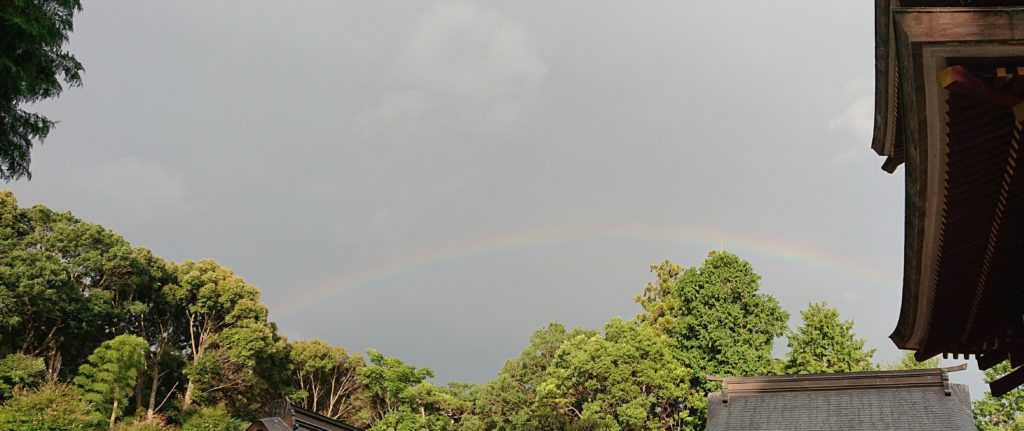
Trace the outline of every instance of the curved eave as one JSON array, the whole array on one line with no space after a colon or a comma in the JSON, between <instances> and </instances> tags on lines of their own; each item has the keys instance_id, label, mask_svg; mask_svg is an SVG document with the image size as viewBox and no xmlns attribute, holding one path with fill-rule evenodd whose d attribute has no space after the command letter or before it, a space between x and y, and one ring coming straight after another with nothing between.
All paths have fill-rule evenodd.
<instances>
[{"instance_id":1,"label":"curved eave","mask_svg":"<svg viewBox=\"0 0 1024 431\"><path fill-rule=\"evenodd\" d=\"M935 299L945 304L950 303L950 288L937 289L943 294L936 298L937 279L945 279L943 286L970 286L971 282L951 282L949 275L941 276L942 268L949 268L949 264L941 264L945 239L948 180L948 129L946 84L939 84L939 73L948 65L946 58L1019 58L1024 55L1024 7L956 8L893 8L892 0L876 0L876 116L873 148L889 158L887 165L893 168L905 159L906 191L903 300L898 324L890 337L898 347L913 350L943 348L942 343L929 342L931 326L947 327L953 323L946 309L941 321L933 322ZM969 115L960 119L961 135L974 126ZM954 163L960 163L959 172L969 175L973 167L962 164L964 157L955 156ZM970 96L994 97L992 91L967 91ZM955 215L970 215L973 206L957 208ZM952 228L954 238L962 229L958 224ZM951 250L963 246L959 244L945 244ZM950 255L950 259L958 262L961 258ZM977 146L965 141L968 149ZM963 334L952 335L957 341Z\"/></svg>"},{"instance_id":2,"label":"curved eave","mask_svg":"<svg viewBox=\"0 0 1024 431\"><path fill-rule=\"evenodd\" d=\"M892 155L886 153L886 142L889 134L890 114L889 109L891 102L890 90L893 83L890 75L891 63L890 53L891 41L891 25L890 0L875 0L875 109L872 144L872 148L878 155L887 156Z\"/></svg>"}]
</instances>

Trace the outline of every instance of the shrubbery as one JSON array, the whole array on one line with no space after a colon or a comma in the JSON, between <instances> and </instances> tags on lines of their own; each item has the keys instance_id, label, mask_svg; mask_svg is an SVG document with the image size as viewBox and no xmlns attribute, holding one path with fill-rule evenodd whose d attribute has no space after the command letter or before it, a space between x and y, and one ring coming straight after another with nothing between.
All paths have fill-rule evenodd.
<instances>
[{"instance_id":1,"label":"shrubbery","mask_svg":"<svg viewBox=\"0 0 1024 431\"><path fill-rule=\"evenodd\" d=\"M0 406L0 430L11 431L91 431L105 428L105 421L92 404L86 400L81 391L71 386L57 383L48 383L32 390L17 390L14 397Z\"/></svg>"},{"instance_id":2,"label":"shrubbery","mask_svg":"<svg viewBox=\"0 0 1024 431\"><path fill-rule=\"evenodd\" d=\"M181 426L181 431L244 431L251 423L233 417L222 404L214 407L205 407L183 413L184 419Z\"/></svg>"}]
</instances>

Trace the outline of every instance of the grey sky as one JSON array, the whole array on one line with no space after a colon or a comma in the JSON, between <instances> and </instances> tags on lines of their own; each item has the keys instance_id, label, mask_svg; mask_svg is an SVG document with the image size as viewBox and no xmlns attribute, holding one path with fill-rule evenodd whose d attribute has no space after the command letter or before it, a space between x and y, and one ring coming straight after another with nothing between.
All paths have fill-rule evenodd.
<instances>
[{"instance_id":1,"label":"grey sky","mask_svg":"<svg viewBox=\"0 0 1024 431\"><path fill-rule=\"evenodd\" d=\"M23 205L42 203L104 225L170 259L214 257L259 287L283 333L292 337L318 337L359 352L370 346L438 371L438 380L484 381L522 348L531 332L551 320L597 328L613 316L631 317L639 311L632 298L650 278L648 265L667 258L688 266L699 265L708 249L723 247L751 261L763 278L763 287L795 315L811 301L826 300L840 309L884 361L899 355L887 338L898 315L902 252L902 172L884 174L869 147L873 69L871 1L787 1L680 2L268 1L89 2L77 20L71 48L86 66L85 86L39 108L62 122L33 157L34 180L12 184ZM963 376L980 396L978 373Z\"/></svg>"}]
</instances>

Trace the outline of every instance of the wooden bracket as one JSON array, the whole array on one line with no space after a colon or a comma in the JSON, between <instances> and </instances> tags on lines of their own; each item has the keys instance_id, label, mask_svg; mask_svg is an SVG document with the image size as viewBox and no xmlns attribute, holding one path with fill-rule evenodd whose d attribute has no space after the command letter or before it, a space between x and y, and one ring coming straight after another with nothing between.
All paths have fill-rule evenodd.
<instances>
[{"instance_id":1,"label":"wooden bracket","mask_svg":"<svg viewBox=\"0 0 1024 431\"><path fill-rule=\"evenodd\" d=\"M1006 108L1013 108L1021 102L1021 97L1002 91L989 85L960 65L952 65L939 72L938 79L940 86L950 91Z\"/></svg>"},{"instance_id":2,"label":"wooden bracket","mask_svg":"<svg viewBox=\"0 0 1024 431\"><path fill-rule=\"evenodd\" d=\"M941 371L942 384L944 393L947 396L951 396L951 389L947 370L943 369Z\"/></svg>"}]
</instances>

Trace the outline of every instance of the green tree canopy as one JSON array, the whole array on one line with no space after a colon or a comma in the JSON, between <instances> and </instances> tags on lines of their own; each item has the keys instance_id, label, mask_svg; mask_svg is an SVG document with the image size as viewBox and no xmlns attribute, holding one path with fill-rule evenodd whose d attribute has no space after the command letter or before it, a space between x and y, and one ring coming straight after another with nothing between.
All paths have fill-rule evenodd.
<instances>
[{"instance_id":1,"label":"green tree canopy","mask_svg":"<svg viewBox=\"0 0 1024 431\"><path fill-rule=\"evenodd\" d=\"M517 357L506 362L495 379L477 388L474 399L474 421L480 429L499 431L511 431L529 429L557 429L562 422L561 416L554 414L547 409L538 409L535 405L537 401L537 389L546 379L545 374L559 349L566 340L580 336L590 337L598 335L597 331L578 329L568 332L563 324L551 323L532 334L528 344Z\"/></svg>"},{"instance_id":2,"label":"green tree canopy","mask_svg":"<svg viewBox=\"0 0 1024 431\"><path fill-rule=\"evenodd\" d=\"M88 359L88 363L81 366L74 382L84 389L87 398L97 406L110 412L109 427L113 428L117 417L132 392L137 379L145 366L145 358L148 345L141 337L130 335L120 335L101 344Z\"/></svg>"},{"instance_id":3,"label":"green tree canopy","mask_svg":"<svg viewBox=\"0 0 1024 431\"><path fill-rule=\"evenodd\" d=\"M440 387L429 382L434 372L369 349L365 364L360 356L319 340L286 342L269 319L258 290L229 269L211 260L168 262L100 226L42 206L21 209L12 193L0 191L0 398L15 394L0 410L0 430L24 415L28 429L77 429L80 417L74 409L101 410L115 421L131 399L138 418L121 422L118 429L155 431L180 424L182 430L227 430L243 428L269 401L286 395L299 406L377 431L412 430L450 431L703 429L708 391L720 389L704 375L759 375L789 370L793 372L847 371L871 368L871 352L852 334L852 322L840 320L837 310L816 303L803 312L804 325L789 333L791 352L786 363L772 356L773 342L786 332L787 314L773 297L760 292L759 278L748 262L724 251L712 251L700 267L686 268L667 261L652 267L656 277L636 299L644 310L632 321L613 320L601 331L567 328L555 322L535 332L519 355L505 363L494 380L480 385L453 383ZM1002 405L1005 401L979 403L979 422L1014 423L1017 404ZM66 395L68 403L56 407L75 422L44 421L34 412L56 391ZM43 383L42 366L56 383L66 379L69 370L80 369L77 381L88 397L67 393L70 389ZM920 366L904 361L899 367Z\"/></svg>"},{"instance_id":4,"label":"green tree canopy","mask_svg":"<svg viewBox=\"0 0 1024 431\"><path fill-rule=\"evenodd\" d=\"M21 354L11 354L0 359L0 401L10 398L16 389L20 389L31 388L43 382L45 374L45 366L43 360L39 358Z\"/></svg>"},{"instance_id":5,"label":"green tree canopy","mask_svg":"<svg viewBox=\"0 0 1024 431\"><path fill-rule=\"evenodd\" d=\"M359 355L350 355L344 348L331 345L320 340L291 341L290 348L291 379L289 383L299 391L291 398L300 406L326 416L353 424L364 425L368 422L366 399L362 396L364 389L359 373L366 365Z\"/></svg>"},{"instance_id":6,"label":"green tree canopy","mask_svg":"<svg viewBox=\"0 0 1024 431\"><path fill-rule=\"evenodd\" d=\"M808 308L800 312L803 322L796 331L790 332L788 342L790 351L787 355L786 372L792 374L822 373L864 371L873 369L872 357L875 349L864 350L864 339L857 339L854 333L852 320L840 320L838 309L829 307L826 302L810 304Z\"/></svg>"},{"instance_id":7,"label":"green tree canopy","mask_svg":"<svg viewBox=\"0 0 1024 431\"><path fill-rule=\"evenodd\" d=\"M181 425L181 431L244 431L251 423L232 416L224 405L215 405L208 407L204 407L192 410L187 413Z\"/></svg>"},{"instance_id":8,"label":"green tree canopy","mask_svg":"<svg viewBox=\"0 0 1024 431\"><path fill-rule=\"evenodd\" d=\"M164 287L164 292L183 317L186 326L188 365L185 371L187 382L183 398L183 407L189 408L196 399L211 404L227 403L231 409L259 409L259 404L266 401L252 395L270 392L271 381L284 373L286 351L284 341L277 335L275 326L267 321L267 310L260 300L260 291L229 270L212 260L184 261L176 270L178 283Z\"/></svg>"},{"instance_id":9,"label":"green tree canopy","mask_svg":"<svg viewBox=\"0 0 1024 431\"><path fill-rule=\"evenodd\" d=\"M788 316L774 297L760 292L759 277L748 262L728 252L711 251L701 267L688 269L667 261L651 267L657 278L636 299L645 310L636 318L665 333L673 340L680 359L685 366L705 374L724 375L762 375L774 370L774 362L771 351L774 340L785 333Z\"/></svg>"},{"instance_id":10,"label":"green tree canopy","mask_svg":"<svg viewBox=\"0 0 1024 431\"><path fill-rule=\"evenodd\" d=\"M58 96L63 90L63 84L74 86L81 85L82 65L64 47L73 28L73 15L82 9L80 0L34 0L30 1L0 1L0 179L9 180L30 175L30 153L34 140L45 139L54 125L53 121L41 115L22 110L23 105Z\"/></svg>"},{"instance_id":11,"label":"green tree canopy","mask_svg":"<svg viewBox=\"0 0 1024 431\"><path fill-rule=\"evenodd\" d=\"M366 389L365 394L373 417L371 431L411 431L418 430L453 431L458 428L458 422L468 413L472 406L471 395L472 385L453 384L447 387L437 387L426 380L434 376L432 370L407 364L400 359L386 356L371 348L367 353L370 365L360 370L360 376Z\"/></svg>"},{"instance_id":12,"label":"green tree canopy","mask_svg":"<svg viewBox=\"0 0 1024 431\"><path fill-rule=\"evenodd\" d=\"M974 401L974 414L979 431L1019 431L1024 430L1024 389L1017 388L1000 397L994 397L990 392L986 392L984 398ZM984 382L990 383L1014 370L1008 360L984 371Z\"/></svg>"},{"instance_id":13,"label":"green tree canopy","mask_svg":"<svg viewBox=\"0 0 1024 431\"><path fill-rule=\"evenodd\" d=\"M93 404L86 400L82 393L78 388L51 381L34 390L18 390L13 398L0 406L0 429L14 431L95 431L102 428L105 420L97 413Z\"/></svg>"},{"instance_id":14,"label":"green tree canopy","mask_svg":"<svg viewBox=\"0 0 1024 431\"><path fill-rule=\"evenodd\" d=\"M367 353L370 365L360 370L360 376L366 388L369 404L375 421L382 421L388 414L393 414L397 417L415 413L419 408L416 395L413 389L430 378L434 377L434 373L431 369L418 367L407 364L400 359L387 356L371 348Z\"/></svg>"},{"instance_id":15,"label":"green tree canopy","mask_svg":"<svg viewBox=\"0 0 1024 431\"><path fill-rule=\"evenodd\" d=\"M648 326L616 319L605 325L605 335L577 335L563 344L545 374L545 380L539 388L538 403L560 415L574 429L629 430L701 429L699 419L690 415L691 411L703 401L704 394L694 391L688 385L693 379L693 372L683 366L675 356L669 339Z\"/></svg>"},{"instance_id":16,"label":"green tree canopy","mask_svg":"<svg viewBox=\"0 0 1024 431\"><path fill-rule=\"evenodd\" d=\"M0 338L0 353L21 353L45 358L50 377L57 377L64 365L75 370L95 348L113 333L139 332L139 316L144 315L147 302L155 293L154 271L160 271L151 265L155 258L145 249L132 247L124 238L101 226L81 220L69 213L59 213L42 206L19 208L11 191L0 191L0 311L0 328L6 335Z\"/></svg>"}]
</instances>

